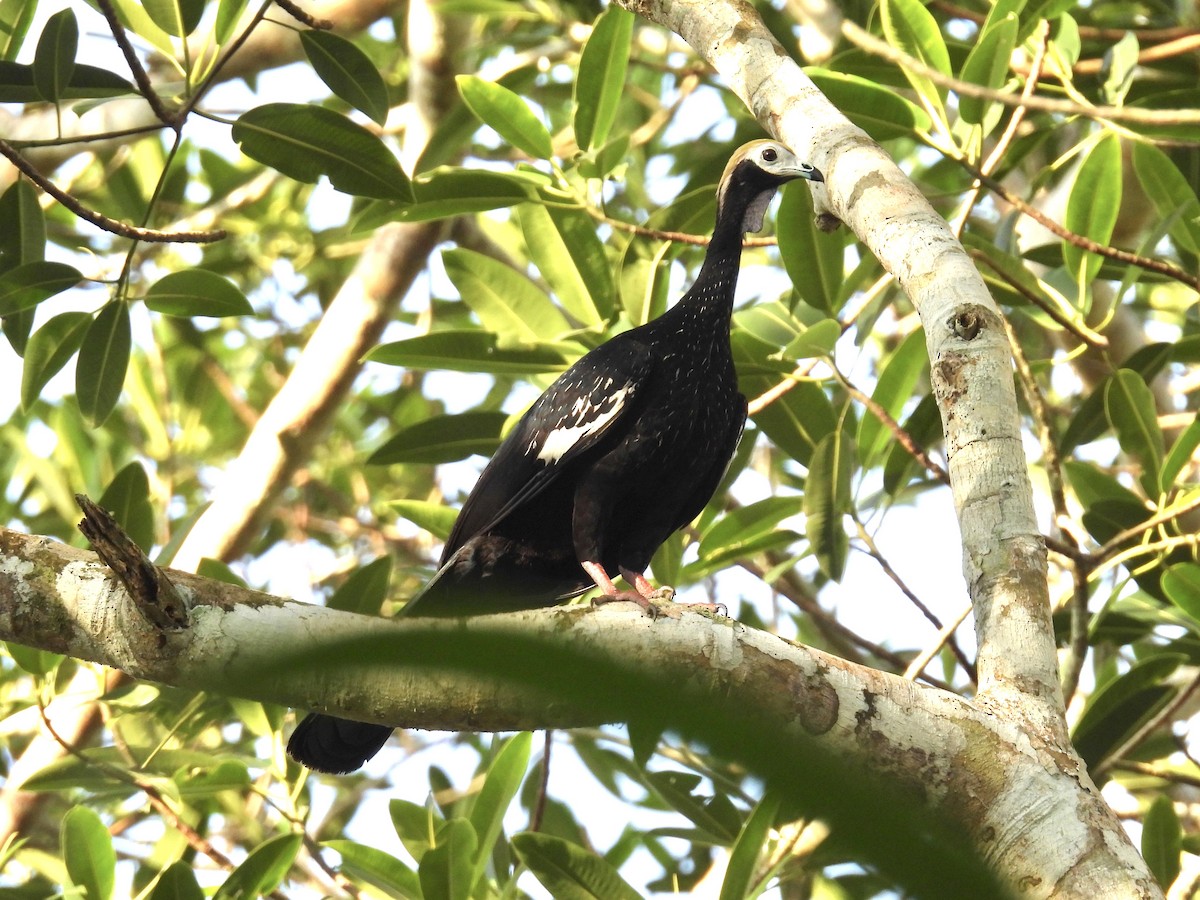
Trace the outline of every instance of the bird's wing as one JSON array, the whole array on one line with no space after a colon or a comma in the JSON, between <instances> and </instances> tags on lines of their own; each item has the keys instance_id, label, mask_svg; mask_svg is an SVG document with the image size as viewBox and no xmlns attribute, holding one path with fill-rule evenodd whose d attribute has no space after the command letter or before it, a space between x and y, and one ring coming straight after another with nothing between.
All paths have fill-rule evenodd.
<instances>
[{"instance_id":1,"label":"bird's wing","mask_svg":"<svg viewBox=\"0 0 1200 900\"><path fill-rule=\"evenodd\" d=\"M727 474L741 439L747 415L747 405L744 397L740 397L740 411L734 418L711 468L704 476L697 481L695 488L681 508L680 518L675 525L676 530L684 527L694 520L708 503Z\"/></svg>"},{"instance_id":2,"label":"bird's wing","mask_svg":"<svg viewBox=\"0 0 1200 900\"><path fill-rule=\"evenodd\" d=\"M649 346L621 335L588 353L559 377L537 400L501 444L465 502L448 539L442 557L443 564L473 536L489 530L517 508L533 499L559 476L572 460L579 458L628 417L655 364Z\"/></svg>"}]
</instances>

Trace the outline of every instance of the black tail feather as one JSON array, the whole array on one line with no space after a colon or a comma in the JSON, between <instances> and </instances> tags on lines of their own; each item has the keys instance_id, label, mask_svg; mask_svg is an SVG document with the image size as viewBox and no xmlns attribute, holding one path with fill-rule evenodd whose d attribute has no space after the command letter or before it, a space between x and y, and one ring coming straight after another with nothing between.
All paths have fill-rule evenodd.
<instances>
[{"instance_id":1,"label":"black tail feather","mask_svg":"<svg viewBox=\"0 0 1200 900\"><path fill-rule=\"evenodd\" d=\"M331 774L346 774L359 768L380 750L393 731L391 727L342 719L322 714L312 713L305 717L292 733L286 748L290 756L310 769Z\"/></svg>"}]
</instances>

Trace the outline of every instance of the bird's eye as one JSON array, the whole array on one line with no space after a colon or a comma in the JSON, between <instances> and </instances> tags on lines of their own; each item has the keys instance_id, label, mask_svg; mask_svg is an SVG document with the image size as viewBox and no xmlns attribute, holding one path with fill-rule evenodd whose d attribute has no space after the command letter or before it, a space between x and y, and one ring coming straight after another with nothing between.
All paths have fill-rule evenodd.
<instances>
[{"instance_id":1,"label":"bird's eye","mask_svg":"<svg viewBox=\"0 0 1200 900\"><path fill-rule=\"evenodd\" d=\"M761 158L766 162L772 162L776 161L778 155L775 149L771 148L767 148L762 151Z\"/></svg>"}]
</instances>

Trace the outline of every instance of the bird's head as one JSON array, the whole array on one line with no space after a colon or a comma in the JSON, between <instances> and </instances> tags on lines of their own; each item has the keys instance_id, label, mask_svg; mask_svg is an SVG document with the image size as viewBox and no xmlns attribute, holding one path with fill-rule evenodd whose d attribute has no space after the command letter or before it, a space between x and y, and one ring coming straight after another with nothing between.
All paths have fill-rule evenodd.
<instances>
[{"instance_id":1,"label":"bird's head","mask_svg":"<svg viewBox=\"0 0 1200 900\"><path fill-rule=\"evenodd\" d=\"M794 179L804 179L814 182L824 182L822 174L812 165L800 161L791 150L781 143L773 140L755 140L742 146L733 154L722 175L717 191L718 217L735 196L746 204L742 222L742 232L759 232L762 228L766 210L777 189L783 184Z\"/></svg>"}]
</instances>

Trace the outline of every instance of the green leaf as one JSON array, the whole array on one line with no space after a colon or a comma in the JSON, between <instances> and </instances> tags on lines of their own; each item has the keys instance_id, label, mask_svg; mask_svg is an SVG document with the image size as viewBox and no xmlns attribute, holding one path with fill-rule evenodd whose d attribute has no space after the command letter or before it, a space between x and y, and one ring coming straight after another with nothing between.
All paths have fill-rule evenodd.
<instances>
[{"instance_id":1,"label":"green leaf","mask_svg":"<svg viewBox=\"0 0 1200 900\"><path fill-rule=\"evenodd\" d=\"M573 125L578 147L584 152L603 146L613 125L621 98L626 90L626 75L631 48L634 14L613 5L595 19L592 31L580 55L574 94L575 108Z\"/></svg>"},{"instance_id":2,"label":"green leaf","mask_svg":"<svg viewBox=\"0 0 1200 900\"><path fill-rule=\"evenodd\" d=\"M1155 713L1174 691L1164 683L1179 666L1187 661L1187 657L1178 653L1156 652L1134 663L1129 670L1104 684L1093 693L1072 732L1072 741L1091 769L1119 747L1126 738Z\"/></svg>"},{"instance_id":3,"label":"green leaf","mask_svg":"<svg viewBox=\"0 0 1200 900\"><path fill-rule=\"evenodd\" d=\"M23 263L7 271L0 279L0 316L7 316L25 309L31 308L51 297L80 283L83 279L82 274L72 266L62 263L42 260Z\"/></svg>"},{"instance_id":4,"label":"green leaf","mask_svg":"<svg viewBox=\"0 0 1200 900\"><path fill-rule=\"evenodd\" d=\"M837 427L837 418L828 397L817 385L807 382L797 384L785 394L753 415L754 422L776 445L793 459L805 466L809 465L814 449L822 439Z\"/></svg>"},{"instance_id":5,"label":"green leaf","mask_svg":"<svg viewBox=\"0 0 1200 900\"><path fill-rule=\"evenodd\" d=\"M1068 198L1063 225L1069 230L1106 246L1111 239L1116 222L1122 195L1122 171L1120 139L1114 133L1106 132L1089 151L1079 167ZM1069 242L1062 246L1065 265L1077 284L1087 285L1097 276L1103 260L1100 256L1083 250Z\"/></svg>"},{"instance_id":6,"label":"green leaf","mask_svg":"<svg viewBox=\"0 0 1200 900\"><path fill-rule=\"evenodd\" d=\"M495 411L474 411L455 415L434 416L420 421L397 432L367 458L367 465L383 465L401 463L439 464L464 459L474 454L489 456L499 447L501 430L509 417L506 413Z\"/></svg>"},{"instance_id":7,"label":"green leaf","mask_svg":"<svg viewBox=\"0 0 1200 900\"><path fill-rule=\"evenodd\" d=\"M64 861L72 884L86 891L88 900L106 900L112 896L115 882L116 855L108 829L94 811L85 806L74 806L66 814L62 821L61 836Z\"/></svg>"},{"instance_id":8,"label":"green leaf","mask_svg":"<svg viewBox=\"0 0 1200 900\"><path fill-rule=\"evenodd\" d=\"M960 79L995 90L1002 87L1007 77L1010 58L1017 39L1018 19L1015 14L1009 13L994 22L990 16L978 40L972 48L962 68ZM959 109L962 119L971 124L980 125L984 123L985 116L998 102L961 94L959 98Z\"/></svg>"},{"instance_id":9,"label":"green leaf","mask_svg":"<svg viewBox=\"0 0 1200 900\"><path fill-rule=\"evenodd\" d=\"M1170 566L1162 573L1161 588L1171 602L1191 618L1200 629L1200 565L1188 562Z\"/></svg>"},{"instance_id":10,"label":"green leaf","mask_svg":"<svg viewBox=\"0 0 1200 900\"><path fill-rule=\"evenodd\" d=\"M33 81L41 99L51 103L58 103L64 97L74 69L78 43L78 25L73 11L68 8L53 15L48 19L39 38L33 64Z\"/></svg>"},{"instance_id":11,"label":"green leaf","mask_svg":"<svg viewBox=\"0 0 1200 900\"><path fill-rule=\"evenodd\" d=\"M877 141L928 134L934 123L929 113L889 87L859 76L809 65L803 69L832 104L844 111L848 118Z\"/></svg>"},{"instance_id":12,"label":"green leaf","mask_svg":"<svg viewBox=\"0 0 1200 900\"><path fill-rule=\"evenodd\" d=\"M162 872L148 900L204 900L204 892L200 887L191 868L187 863L180 861L172 864Z\"/></svg>"},{"instance_id":13,"label":"green leaf","mask_svg":"<svg viewBox=\"0 0 1200 900\"><path fill-rule=\"evenodd\" d=\"M36 14L38 3L34 0L1 0L0 5L0 59L5 61L14 59L21 48Z\"/></svg>"},{"instance_id":14,"label":"green leaf","mask_svg":"<svg viewBox=\"0 0 1200 900\"><path fill-rule=\"evenodd\" d=\"M436 836L445 821L431 799L427 804L422 805L394 797L389 803L389 812L397 835L406 849L416 860L420 861L429 847L433 846Z\"/></svg>"},{"instance_id":15,"label":"green leaf","mask_svg":"<svg viewBox=\"0 0 1200 900\"><path fill-rule=\"evenodd\" d=\"M322 107L288 103L271 103L248 110L233 124L232 136L246 155L298 181L312 183L324 174L336 189L349 194L379 199L412 201L412 186L395 158L381 140L366 129L334 111Z\"/></svg>"},{"instance_id":16,"label":"green leaf","mask_svg":"<svg viewBox=\"0 0 1200 900\"><path fill-rule=\"evenodd\" d=\"M880 9L883 32L889 44L946 76L951 75L949 55L935 18L918 0L881 0ZM942 123L946 121L942 90L925 76L903 69L904 75L916 91L931 116Z\"/></svg>"},{"instance_id":17,"label":"green leaf","mask_svg":"<svg viewBox=\"0 0 1200 900\"><path fill-rule=\"evenodd\" d=\"M803 498L803 507L806 518L806 534L822 572L833 581L839 581L844 571L849 548L849 539L843 526L843 518L851 505L851 477L855 466L853 441L840 429L835 429L821 440L813 452Z\"/></svg>"},{"instance_id":18,"label":"green leaf","mask_svg":"<svg viewBox=\"0 0 1200 900\"><path fill-rule=\"evenodd\" d=\"M22 373L21 396L22 409L27 411L36 401L45 386L77 352L92 321L92 316L83 312L66 312L51 318L30 337L26 349Z\"/></svg>"},{"instance_id":19,"label":"green leaf","mask_svg":"<svg viewBox=\"0 0 1200 900\"><path fill-rule=\"evenodd\" d=\"M924 330L919 328L906 337L899 347L890 355L879 377L871 399L895 420L899 420L903 407L912 396L918 379L927 369L927 355ZM857 444L863 468L872 467L894 440L892 432L870 409L864 411L858 430Z\"/></svg>"},{"instance_id":20,"label":"green leaf","mask_svg":"<svg viewBox=\"0 0 1200 900\"><path fill-rule=\"evenodd\" d=\"M308 59L316 73L335 95L363 113L382 127L385 123L391 106L385 81L369 57L352 42L330 31L311 29L299 32L301 44Z\"/></svg>"},{"instance_id":21,"label":"green leaf","mask_svg":"<svg viewBox=\"0 0 1200 900\"><path fill-rule=\"evenodd\" d=\"M778 527L782 520L801 513L801 499L795 496L778 496L767 498L732 510L717 519L702 535L699 549L701 562L710 570L724 568L734 560L762 550L762 542L767 538L771 544L789 543L796 538L796 534Z\"/></svg>"},{"instance_id":22,"label":"green leaf","mask_svg":"<svg viewBox=\"0 0 1200 900\"><path fill-rule=\"evenodd\" d=\"M1116 374L1105 378L1079 406L1062 437L1060 451L1064 456L1076 447L1094 441L1104 433L1108 425L1106 410L1106 397L1108 385ZM1150 383L1172 359L1177 346L1165 343L1156 343L1141 347L1123 362L1122 367L1140 374L1145 382Z\"/></svg>"},{"instance_id":23,"label":"green leaf","mask_svg":"<svg viewBox=\"0 0 1200 900\"><path fill-rule=\"evenodd\" d=\"M722 883L719 900L740 900L756 896L758 892L754 890L754 877L770 831L773 826L781 804L779 796L768 791L747 818L730 853L725 877Z\"/></svg>"},{"instance_id":24,"label":"green leaf","mask_svg":"<svg viewBox=\"0 0 1200 900\"><path fill-rule=\"evenodd\" d=\"M527 375L562 371L568 362L560 349L550 345L499 346L496 335L481 331L443 331L378 346L367 354L368 361L419 369Z\"/></svg>"},{"instance_id":25,"label":"green leaf","mask_svg":"<svg viewBox=\"0 0 1200 900\"><path fill-rule=\"evenodd\" d=\"M414 202L402 204L383 202L369 204L353 222L354 232L370 231L391 221L412 222L432 220L508 207L533 199L541 182L521 173L468 169L442 168L423 176L413 183Z\"/></svg>"},{"instance_id":26,"label":"green leaf","mask_svg":"<svg viewBox=\"0 0 1200 900\"><path fill-rule=\"evenodd\" d=\"M327 605L331 608L368 615L378 615L383 603L387 598L392 567L392 557L382 556L361 567L351 574L341 586L334 592Z\"/></svg>"},{"instance_id":27,"label":"green leaf","mask_svg":"<svg viewBox=\"0 0 1200 900\"><path fill-rule=\"evenodd\" d=\"M120 525L143 551L149 551L154 541L154 515L151 503L148 477L140 462L132 461L119 471L106 488L97 502L103 508L110 512Z\"/></svg>"},{"instance_id":28,"label":"green leaf","mask_svg":"<svg viewBox=\"0 0 1200 900\"><path fill-rule=\"evenodd\" d=\"M1180 874L1183 831L1179 818L1175 811L1172 798L1166 794L1160 794L1152 800L1143 820L1142 826L1141 851L1147 865L1164 891L1172 885Z\"/></svg>"},{"instance_id":29,"label":"green leaf","mask_svg":"<svg viewBox=\"0 0 1200 900\"><path fill-rule=\"evenodd\" d=\"M548 159L554 156L550 134L543 123L520 96L499 84L471 75L457 75L456 82L460 93L468 107L485 124L491 127L508 143L537 159Z\"/></svg>"},{"instance_id":30,"label":"green leaf","mask_svg":"<svg viewBox=\"0 0 1200 900\"><path fill-rule=\"evenodd\" d=\"M1139 50L1138 40L1133 31L1126 31L1119 40L1104 52L1105 78L1102 88L1105 103L1118 106L1122 105L1129 90L1132 85L1134 72L1138 64Z\"/></svg>"},{"instance_id":31,"label":"green leaf","mask_svg":"<svg viewBox=\"0 0 1200 900\"><path fill-rule=\"evenodd\" d=\"M1128 369L1121 369L1109 380L1105 394L1105 408L1108 419L1115 431L1122 450L1137 459L1142 466L1141 481L1149 496L1156 496L1160 491L1159 477L1164 451L1163 437L1157 421L1157 413L1153 393L1139 374Z\"/></svg>"},{"instance_id":32,"label":"green leaf","mask_svg":"<svg viewBox=\"0 0 1200 900\"><path fill-rule=\"evenodd\" d=\"M557 338L570 330L569 324L547 295L538 288L526 275L499 261L471 250L458 248L442 252L442 259L447 275L458 290L463 300L479 318L487 330L497 335L501 345L525 344Z\"/></svg>"},{"instance_id":33,"label":"green leaf","mask_svg":"<svg viewBox=\"0 0 1200 900\"><path fill-rule=\"evenodd\" d=\"M167 34L177 38L184 38L191 34L199 23L205 8L205 0L141 0L142 5L154 23Z\"/></svg>"},{"instance_id":34,"label":"green leaf","mask_svg":"<svg viewBox=\"0 0 1200 900\"><path fill-rule=\"evenodd\" d=\"M1168 232L1178 246L1192 254L1200 253L1200 202L1192 185L1175 164L1163 151L1153 145L1139 141L1132 143L1132 164L1143 189L1152 202L1159 217L1169 222Z\"/></svg>"},{"instance_id":35,"label":"green leaf","mask_svg":"<svg viewBox=\"0 0 1200 900\"><path fill-rule=\"evenodd\" d=\"M98 427L105 421L114 408L122 390L131 350L131 337L128 307L123 301L111 301L103 307L88 329L81 346L76 365L76 395L81 412Z\"/></svg>"},{"instance_id":36,"label":"green leaf","mask_svg":"<svg viewBox=\"0 0 1200 900\"><path fill-rule=\"evenodd\" d=\"M253 315L254 309L241 290L225 277L204 269L187 269L168 274L151 286L145 296L146 305L151 310L168 315L183 317L213 317Z\"/></svg>"},{"instance_id":37,"label":"green leaf","mask_svg":"<svg viewBox=\"0 0 1200 900\"><path fill-rule=\"evenodd\" d=\"M358 882L371 885L391 894L409 898L421 898L421 885L416 873L397 858L378 849L349 840L329 840L321 844L339 853L342 860L340 872Z\"/></svg>"},{"instance_id":38,"label":"green leaf","mask_svg":"<svg viewBox=\"0 0 1200 900\"><path fill-rule=\"evenodd\" d=\"M46 241L45 218L38 200L38 193L31 183L22 178L15 181L0 197L0 276L25 263L37 262L44 259Z\"/></svg>"},{"instance_id":39,"label":"green leaf","mask_svg":"<svg viewBox=\"0 0 1200 900\"><path fill-rule=\"evenodd\" d=\"M249 0L218 0L216 19L213 32L215 41L219 45L225 45L233 35L243 13L248 5Z\"/></svg>"},{"instance_id":40,"label":"green leaf","mask_svg":"<svg viewBox=\"0 0 1200 900\"><path fill-rule=\"evenodd\" d=\"M54 671L66 657L62 655L39 649L25 646L12 642L7 642L5 646L13 660L20 668L29 673L39 677L44 676Z\"/></svg>"},{"instance_id":41,"label":"green leaf","mask_svg":"<svg viewBox=\"0 0 1200 900\"><path fill-rule=\"evenodd\" d=\"M667 770L645 774L646 780L667 804L690 820L703 831L707 840L726 845L733 843L741 827L741 821L736 811L721 793L711 797L705 797L695 792L702 779L694 773Z\"/></svg>"},{"instance_id":42,"label":"green leaf","mask_svg":"<svg viewBox=\"0 0 1200 900\"><path fill-rule=\"evenodd\" d=\"M528 768L532 739L531 732L521 732L506 740L489 764L483 785L471 808L470 821L478 840L473 862L474 868L474 884L479 880L500 836L504 816L518 791Z\"/></svg>"},{"instance_id":43,"label":"green leaf","mask_svg":"<svg viewBox=\"0 0 1200 900\"><path fill-rule=\"evenodd\" d=\"M1197 416L1176 439L1166 457L1161 469L1161 486L1164 491L1168 491L1175 486L1179 475L1185 465L1189 463L1197 446L1200 445L1200 416Z\"/></svg>"},{"instance_id":44,"label":"green leaf","mask_svg":"<svg viewBox=\"0 0 1200 900\"><path fill-rule=\"evenodd\" d=\"M453 819L445 823L438 832L436 844L426 851L421 859L418 872L423 897L429 900L469 900L475 882L473 861L478 845L476 834L470 823L463 819Z\"/></svg>"},{"instance_id":45,"label":"green leaf","mask_svg":"<svg viewBox=\"0 0 1200 900\"><path fill-rule=\"evenodd\" d=\"M512 844L520 859L556 900L640 900L640 895L622 878L614 867L601 857L575 844L546 834L527 832L513 836Z\"/></svg>"},{"instance_id":46,"label":"green leaf","mask_svg":"<svg viewBox=\"0 0 1200 900\"><path fill-rule=\"evenodd\" d=\"M522 231L530 257L562 305L575 320L587 327L600 325L611 315L614 303L615 286L603 245L597 236L594 221L583 212L530 203L519 206L517 210Z\"/></svg>"},{"instance_id":47,"label":"green leaf","mask_svg":"<svg viewBox=\"0 0 1200 900\"><path fill-rule=\"evenodd\" d=\"M280 884L289 871L303 840L303 835L296 833L288 833L269 838L254 849L249 855L229 876L214 894L214 900L247 900L272 891Z\"/></svg>"},{"instance_id":48,"label":"green leaf","mask_svg":"<svg viewBox=\"0 0 1200 900\"><path fill-rule=\"evenodd\" d=\"M387 505L401 517L410 521L441 540L448 538L459 511L442 503L404 499L391 501Z\"/></svg>"},{"instance_id":49,"label":"green leaf","mask_svg":"<svg viewBox=\"0 0 1200 900\"><path fill-rule=\"evenodd\" d=\"M815 216L809 191L802 186L799 190L788 187L784 191L777 215L776 229L781 257L790 279L802 299L811 306L830 314L836 313L841 288L844 282L844 245L841 232L823 233L816 226Z\"/></svg>"},{"instance_id":50,"label":"green leaf","mask_svg":"<svg viewBox=\"0 0 1200 900\"><path fill-rule=\"evenodd\" d=\"M134 85L110 70L83 64L76 64L72 70L69 81L64 87L61 100L104 98L137 93ZM0 102L27 103L37 102L43 99L35 81L34 66L0 60Z\"/></svg>"}]
</instances>

